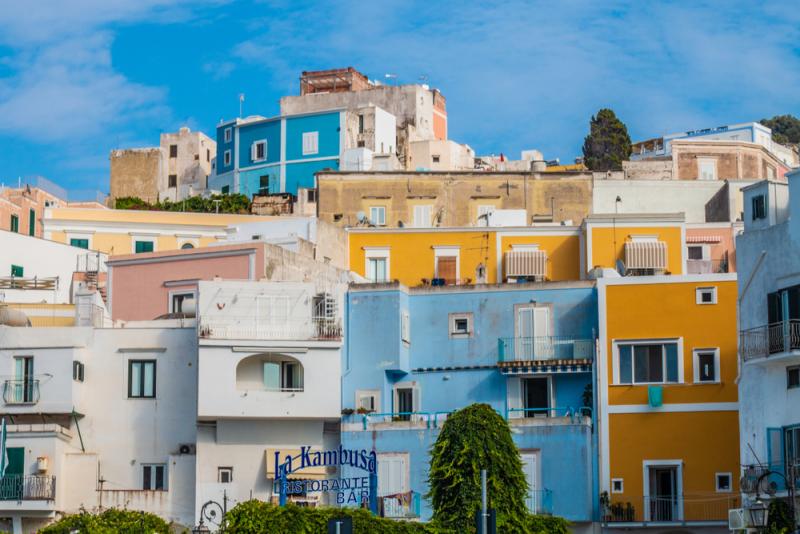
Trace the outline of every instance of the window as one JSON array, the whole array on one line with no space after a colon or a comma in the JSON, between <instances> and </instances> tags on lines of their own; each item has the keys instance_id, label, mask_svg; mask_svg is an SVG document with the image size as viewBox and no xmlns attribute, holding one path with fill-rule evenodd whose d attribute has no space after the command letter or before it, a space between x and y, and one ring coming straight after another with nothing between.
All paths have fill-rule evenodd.
<instances>
[{"instance_id":1,"label":"window","mask_svg":"<svg viewBox=\"0 0 800 534\"><path fill-rule=\"evenodd\" d=\"M194 247L193 243L189 242L186 242L182 244L180 248L185 250L186 249L193 249Z\"/></svg>"},{"instance_id":2,"label":"window","mask_svg":"<svg viewBox=\"0 0 800 534\"><path fill-rule=\"evenodd\" d=\"M364 116L359 114L358 119L358 133L360 133L360 134L364 133Z\"/></svg>"},{"instance_id":3,"label":"window","mask_svg":"<svg viewBox=\"0 0 800 534\"><path fill-rule=\"evenodd\" d=\"M365 247L365 277L372 282L377 283L388 282L390 275L390 255L389 248L385 247L381 247L369 248Z\"/></svg>"},{"instance_id":4,"label":"window","mask_svg":"<svg viewBox=\"0 0 800 534\"><path fill-rule=\"evenodd\" d=\"M365 147L365 141L363 140L358 140L357 143L357 147L361 148L364 147Z\"/></svg>"},{"instance_id":5,"label":"window","mask_svg":"<svg viewBox=\"0 0 800 534\"><path fill-rule=\"evenodd\" d=\"M251 160L254 162L266 161L267 157L267 140L259 140L254 142L251 146Z\"/></svg>"},{"instance_id":6,"label":"window","mask_svg":"<svg viewBox=\"0 0 800 534\"><path fill-rule=\"evenodd\" d=\"M19 230L19 217L16 215L12 214L10 218L10 231L13 232L18 232Z\"/></svg>"},{"instance_id":7,"label":"window","mask_svg":"<svg viewBox=\"0 0 800 534\"><path fill-rule=\"evenodd\" d=\"M705 259L705 247L702 245L691 245L687 247L687 255L689 260L701 260Z\"/></svg>"},{"instance_id":8,"label":"window","mask_svg":"<svg viewBox=\"0 0 800 534\"><path fill-rule=\"evenodd\" d=\"M385 226L385 216L386 208L383 206L373 206L369 208L370 215L369 219L371 224L378 226Z\"/></svg>"},{"instance_id":9,"label":"window","mask_svg":"<svg viewBox=\"0 0 800 534\"><path fill-rule=\"evenodd\" d=\"M377 412L380 408L379 395L381 394L376 390L362 390L360 391L356 391L356 410L360 412Z\"/></svg>"},{"instance_id":10,"label":"window","mask_svg":"<svg viewBox=\"0 0 800 534\"><path fill-rule=\"evenodd\" d=\"M153 252L154 248L154 241L140 241L136 240L135 243L135 253L144 253Z\"/></svg>"},{"instance_id":11,"label":"window","mask_svg":"<svg viewBox=\"0 0 800 534\"><path fill-rule=\"evenodd\" d=\"M169 146L169 157L172 158L177 158L178 152L178 146L174 144L173 144Z\"/></svg>"},{"instance_id":12,"label":"window","mask_svg":"<svg viewBox=\"0 0 800 534\"><path fill-rule=\"evenodd\" d=\"M766 167L767 174L766 178L768 179L766 180L775 180L776 176L776 172L775 167L768 165Z\"/></svg>"},{"instance_id":13,"label":"window","mask_svg":"<svg viewBox=\"0 0 800 534\"><path fill-rule=\"evenodd\" d=\"M263 381L265 390L272 391L303 391L303 371L302 366L299 362L293 361L285 361L281 362L269 361L263 362Z\"/></svg>"},{"instance_id":14,"label":"window","mask_svg":"<svg viewBox=\"0 0 800 534\"><path fill-rule=\"evenodd\" d=\"M765 195L757 195L752 198L752 220L754 221L766 218L766 200Z\"/></svg>"},{"instance_id":15,"label":"window","mask_svg":"<svg viewBox=\"0 0 800 534\"><path fill-rule=\"evenodd\" d=\"M714 383L719 382L719 349L697 349L693 351L694 359L694 383Z\"/></svg>"},{"instance_id":16,"label":"window","mask_svg":"<svg viewBox=\"0 0 800 534\"><path fill-rule=\"evenodd\" d=\"M13 357L14 365L13 398L13 403L35 403L38 399L38 387L34 372L34 358L30 356Z\"/></svg>"},{"instance_id":17,"label":"window","mask_svg":"<svg viewBox=\"0 0 800 534\"><path fill-rule=\"evenodd\" d=\"M177 187L177 175L175 174L172 174L168 175L168 186L169 188L173 188Z\"/></svg>"},{"instance_id":18,"label":"window","mask_svg":"<svg viewBox=\"0 0 800 534\"><path fill-rule=\"evenodd\" d=\"M401 314L401 341L405 343L410 343L410 319L409 315L407 311L403 311Z\"/></svg>"},{"instance_id":19,"label":"window","mask_svg":"<svg viewBox=\"0 0 800 534\"><path fill-rule=\"evenodd\" d=\"M732 491L732 473L715 473L715 480L716 492L727 493Z\"/></svg>"},{"instance_id":20,"label":"window","mask_svg":"<svg viewBox=\"0 0 800 534\"><path fill-rule=\"evenodd\" d=\"M207 162L210 162L210 149L208 149L206 150Z\"/></svg>"},{"instance_id":21,"label":"window","mask_svg":"<svg viewBox=\"0 0 800 534\"><path fill-rule=\"evenodd\" d=\"M224 142L227 143L231 142L232 138L232 129L233 128L229 127L224 129Z\"/></svg>"},{"instance_id":22,"label":"window","mask_svg":"<svg viewBox=\"0 0 800 534\"><path fill-rule=\"evenodd\" d=\"M170 313L186 313L183 308L188 304L193 305L195 296L193 292L188 292L186 293L174 293L171 295L170 308Z\"/></svg>"},{"instance_id":23,"label":"window","mask_svg":"<svg viewBox=\"0 0 800 534\"><path fill-rule=\"evenodd\" d=\"M697 158L698 166L698 179L703 180L717 180L717 164L715 159L707 158Z\"/></svg>"},{"instance_id":24,"label":"window","mask_svg":"<svg viewBox=\"0 0 800 534\"><path fill-rule=\"evenodd\" d=\"M316 203L317 201L317 189L307 189L306 194L306 199L308 203Z\"/></svg>"},{"instance_id":25,"label":"window","mask_svg":"<svg viewBox=\"0 0 800 534\"><path fill-rule=\"evenodd\" d=\"M156 360L130 360L128 367L128 398L155 398L156 386Z\"/></svg>"},{"instance_id":26,"label":"window","mask_svg":"<svg viewBox=\"0 0 800 534\"><path fill-rule=\"evenodd\" d=\"M473 317L471 313L451 313L449 316L449 331L450 337L471 337L473 329L472 327Z\"/></svg>"},{"instance_id":27,"label":"window","mask_svg":"<svg viewBox=\"0 0 800 534\"><path fill-rule=\"evenodd\" d=\"M787 389L800 388L800 366L793 366L791 367L787 367L786 371L787 375Z\"/></svg>"},{"instance_id":28,"label":"window","mask_svg":"<svg viewBox=\"0 0 800 534\"><path fill-rule=\"evenodd\" d=\"M36 214L35 210L31 209L29 211L29 233L30 237L35 235Z\"/></svg>"},{"instance_id":29,"label":"window","mask_svg":"<svg viewBox=\"0 0 800 534\"><path fill-rule=\"evenodd\" d=\"M677 342L669 343L628 343L616 345L618 355L616 384L680 383L679 349Z\"/></svg>"},{"instance_id":30,"label":"window","mask_svg":"<svg viewBox=\"0 0 800 534\"><path fill-rule=\"evenodd\" d=\"M15 265L11 264L11 276L14 277L20 277L24 276L24 270L23 266Z\"/></svg>"},{"instance_id":31,"label":"window","mask_svg":"<svg viewBox=\"0 0 800 534\"><path fill-rule=\"evenodd\" d=\"M229 194L230 188L229 184L224 186L222 186L221 191L222 194Z\"/></svg>"},{"instance_id":32,"label":"window","mask_svg":"<svg viewBox=\"0 0 800 534\"><path fill-rule=\"evenodd\" d=\"M440 156L438 155L432 155L432 163L439 163L440 161Z\"/></svg>"},{"instance_id":33,"label":"window","mask_svg":"<svg viewBox=\"0 0 800 534\"><path fill-rule=\"evenodd\" d=\"M258 195L269 195L269 175L263 175L259 177L259 190Z\"/></svg>"},{"instance_id":34,"label":"window","mask_svg":"<svg viewBox=\"0 0 800 534\"><path fill-rule=\"evenodd\" d=\"M620 478L616 478L611 480L611 493L624 493L624 479Z\"/></svg>"},{"instance_id":35,"label":"window","mask_svg":"<svg viewBox=\"0 0 800 534\"><path fill-rule=\"evenodd\" d=\"M225 150L223 156L224 166L230 166L231 164L231 151L229 150Z\"/></svg>"},{"instance_id":36,"label":"window","mask_svg":"<svg viewBox=\"0 0 800 534\"><path fill-rule=\"evenodd\" d=\"M394 391L394 407L393 411L397 420L404 421L411 421L411 414L419 411L419 389L410 383L402 383L395 386Z\"/></svg>"},{"instance_id":37,"label":"window","mask_svg":"<svg viewBox=\"0 0 800 534\"><path fill-rule=\"evenodd\" d=\"M717 287L697 287L696 290L696 304L703 305L713 304L717 304Z\"/></svg>"},{"instance_id":38,"label":"window","mask_svg":"<svg viewBox=\"0 0 800 534\"><path fill-rule=\"evenodd\" d=\"M86 249L90 248L89 247L89 239L85 238L70 238L70 245L76 247Z\"/></svg>"},{"instance_id":39,"label":"window","mask_svg":"<svg viewBox=\"0 0 800 534\"><path fill-rule=\"evenodd\" d=\"M459 247L449 246L434 246L434 256L435 260L434 271L434 285L453 285L459 283L459 272L460 268L459 261L460 251Z\"/></svg>"},{"instance_id":40,"label":"window","mask_svg":"<svg viewBox=\"0 0 800 534\"><path fill-rule=\"evenodd\" d=\"M163 491L167 489L166 478L167 473L166 464L142 464L142 481L143 479L142 488L144 490L156 490Z\"/></svg>"},{"instance_id":41,"label":"window","mask_svg":"<svg viewBox=\"0 0 800 534\"><path fill-rule=\"evenodd\" d=\"M316 132L307 132L303 133L302 138L302 155L313 155L318 153L318 141L319 133L315 131Z\"/></svg>"},{"instance_id":42,"label":"window","mask_svg":"<svg viewBox=\"0 0 800 534\"><path fill-rule=\"evenodd\" d=\"M84 371L85 367L83 363L79 361L73 361L73 380L80 382L84 382Z\"/></svg>"},{"instance_id":43,"label":"window","mask_svg":"<svg viewBox=\"0 0 800 534\"><path fill-rule=\"evenodd\" d=\"M413 220L413 227L427 227L431 226L432 220L432 205L414 205Z\"/></svg>"},{"instance_id":44,"label":"window","mask_svg":"<svg viewBox=\"0 0 800 534\"><path fill-rule=\"evenodd\" d=\"M228 484L233 482L233 467L218 467L218 483Z\"/></svg>"}]
</instances>

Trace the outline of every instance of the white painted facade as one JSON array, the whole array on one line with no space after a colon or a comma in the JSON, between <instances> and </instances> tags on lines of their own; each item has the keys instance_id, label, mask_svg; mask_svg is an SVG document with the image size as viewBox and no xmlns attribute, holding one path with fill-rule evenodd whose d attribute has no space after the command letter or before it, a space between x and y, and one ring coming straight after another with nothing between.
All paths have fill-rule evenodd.
<instances>
[{"instance_id":1,"label":"white painted facade","mask_svg":"<svg viewBox=\"0 0 800 534\"><path fill-rule=\"evenodd\" d=\"M790 216L800 213L800 172L787 174L788 185L769 182L760 182L745 189L745 212L744 231L737 239L737 268L739 275L740 375L739 387L740 409L741 462L744 466L767 465L774 471L787 471L792 464L800 465L800 444L790 445L786 435L794 428L800 434L800 389L791 377L792 369L800 369L800 347L795 336L798 325L794 304L786 291L779 298L782 316L777 319L768 312L768 295L800 285L800 218ZM756 197L763 197L764 210L755 210ZM779 476L774 481L782 483Z\"/></svg>"}]
</instances>

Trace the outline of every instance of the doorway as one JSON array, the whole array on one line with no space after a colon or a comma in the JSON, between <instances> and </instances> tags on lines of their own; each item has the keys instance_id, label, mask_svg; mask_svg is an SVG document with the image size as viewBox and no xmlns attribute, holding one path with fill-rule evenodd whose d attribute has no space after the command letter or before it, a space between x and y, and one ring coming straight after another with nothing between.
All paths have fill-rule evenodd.
<instances>
[{"instance_id":1,"label":"doorway","mask_svg":"<svg viewBox=\"0 0 800 534\"><path fill-rule=\"evenodd\" d=\"M681 484L681 473L680 465L650 465L645 468L646 478L645 482L647 493L646 511L647 515L646 520L664 522L678 521L682 519Z\"/></svg>"},{"instance_id":2,"label":"doorway","mask_svg":"<svg viewBox=\"0 0 800 534\"><path fill-rule=\"evenodd\" d=\"M523 405L525 417L549 417L550 415L552 390L550 376L538 377L525 378L523 381Z\"/></svg>"}]
</instances>

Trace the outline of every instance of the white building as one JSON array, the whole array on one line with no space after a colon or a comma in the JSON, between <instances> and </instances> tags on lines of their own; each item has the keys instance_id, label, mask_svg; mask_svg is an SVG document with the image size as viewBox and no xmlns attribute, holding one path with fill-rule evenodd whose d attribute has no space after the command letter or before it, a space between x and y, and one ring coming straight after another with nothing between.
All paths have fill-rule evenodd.
<instances>
[{"instance_id":1,"label":"white building","mask_svg":"<svg viewBox=\"0 0 800 534\"><path fill-rule=\"evenodd\" d=\"M749 483L743 485L743 490L753 489L758 477L768 469L779 474L769 476L768 481L775 483L779 496L785 496L788 484L800 485L800 172L796 171L787 175L789 184L763 181L744 188L744 233L737 238L737 269L739 274L740 366L739 398L741 449L741 464L746 466L744 474ZM760 494L762 500L767 481L763 481ZM756 493L751 491L748 498L753 499Z\"/></svg>"},{"instance_id":2,"label":"white building","mask_svg":"<svg viewBox=\"0 0 800 534\"><path fill-rule=\"evenodd\" d=\"M0 369L4 369L2 414L8 425L9 466L0 489L0 516L15 533L34 532L59 514L119 506L156 513L166 519L186 526L194 524L194 473L195 469L197 356L195 324L172 321L127 324L125 328L35 328L0 326Z\"/></svg>"},{"instance_id":3,"label":"white building","mask_svg":"<svg viewBox=\"0 0 800 534\"><path fill-rule=\"evenodd\" d=\"M222 281L198 282L198 365L197 513L210 498L221 503L224 495L234 503L251 498L276 501L277 495L273 492L275 451L299 453L301 447L310 446L316 450L336 448L339 442L338 424L341 413L340 384L344 283L327 283L320 281L306 283L284 282ZM304 478L324 478L325 470L303 473ZM293 500L319 502L319 494Z\"/></svg>"}]
</instances>

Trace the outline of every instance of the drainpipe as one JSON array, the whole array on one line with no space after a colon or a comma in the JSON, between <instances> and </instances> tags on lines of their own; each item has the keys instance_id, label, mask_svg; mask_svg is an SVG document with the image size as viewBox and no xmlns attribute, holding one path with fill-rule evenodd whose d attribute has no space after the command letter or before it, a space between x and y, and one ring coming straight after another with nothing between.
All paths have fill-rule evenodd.
<instances>
[{"instance_id":1,"label":"drainpipe","mask_svg":"<svg viewBox=\"0 0 800 534\"><path fill-rule=\"evenodd\" d=\"M85 452L85 448L81 432L79 425L77 416L77 412L73 409L72 414L71 414L75 423L79 438L82 452Z\"/></svg>"}]
</instances>

